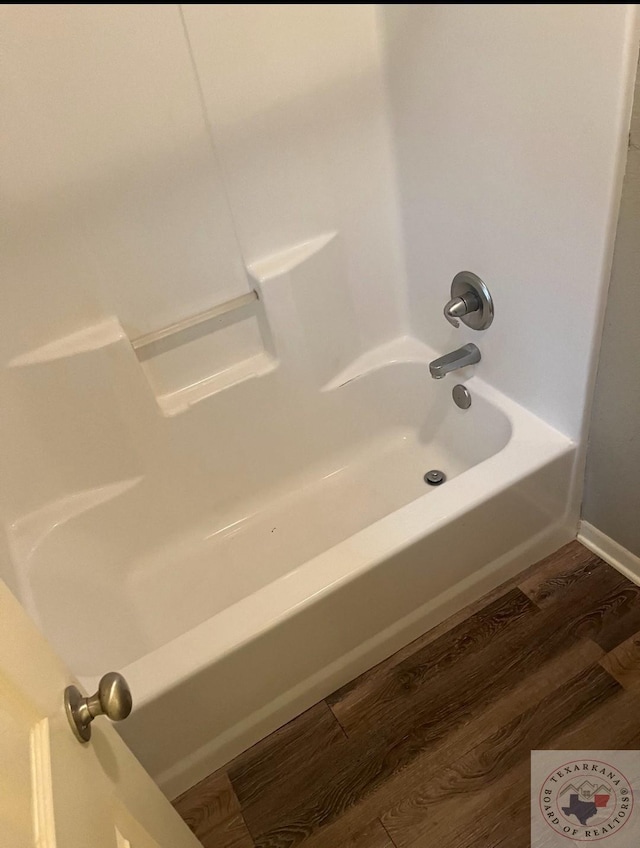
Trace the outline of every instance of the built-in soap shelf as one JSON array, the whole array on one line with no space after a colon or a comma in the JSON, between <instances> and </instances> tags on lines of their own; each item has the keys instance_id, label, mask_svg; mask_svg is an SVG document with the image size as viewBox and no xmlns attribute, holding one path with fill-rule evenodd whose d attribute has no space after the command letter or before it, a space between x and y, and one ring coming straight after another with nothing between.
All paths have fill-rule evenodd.
<instances>
[{"instance_id":1,"label":"built-in soap shelf","mask_svg":"<svg viewBox=\"0 0 640 848\"><path fill-rule=\"evenodd\" d=\"M307 390L331 389L372 364L358 360L363 348L357 334L358 318L351 299L345 245L337 232L326 233L278 251L247 266L249 290L158 329L143 334L127 333L117 317L112 316L15 357L8 363L11 368L59 368L59 379L67 383L70 364L107 404L114 391L127 394L127 405L143 414L153 396L163 416L173 416L222 391L280 368L281 380L296 393L303 384ZM83 383L77 392L80 406L86 393Z\"/></svg>"},{"instance_id":2,"label":"built-in soap shelf","mask_svg":"<svg viewBox=\"0 0 640 848\"><path fill-rule=\"evenodd\" d=\"M163 415L172 416L184 411L203 399L248 379L270 373L277 365L270 329L257 290L252 290L157 330L131 339L131 345L152 388Z\"/></svg>"},{"instance_id":3,"label":"built-in soap shelf","mask_svg":"<svg viewBox=\"0 0 640 848\"><path fill-rule=\"evenodd\" d=\"M153 350L163 344L173 347L180 338L213 320L229 313L234 312L252 304L259 299L258 293L253 290L247 293L228 300L209 309L169 325L159 330L148 333L131 340L131 344L140 356L146 351L153 355Z\"/></svg>"},{"instance_id":4,"label":"built-in soap shelf","mask_svg":"<svg viewBox=\"0 0 640 848\"><path fill-rule=\"evenodd\" d=\"M277 367L277 359L264 352L242 360L219 372L200 381L168 393L156 395L157 402L165 416L172 416L185 411L200 401L217 393L249 379L266 375Z\"/></svg>"},{"instance_id":5,"label":"built-in soap shelf","mask_svg":"<svg viewBox=\"0 0 640 848\"><path fill-rule=\"evenodd\" d=\"M172 416L184 411L205 398L252 378L264 375L274 370L278 364L267 318L257 291L253 290L163 328L131 339L115 315L66 335L17 356L7 363L10 368L60 368L60 379L78 369L98 369L94 374L112 373L104 386L104 390L114 379L120 384L123 376L127 384L142 386L138 381L143 377L163 415ZM92 389L99 390L100 378L92 380ZM73 363L73 371L66 370Z\"/></svg>"}]
</instances>

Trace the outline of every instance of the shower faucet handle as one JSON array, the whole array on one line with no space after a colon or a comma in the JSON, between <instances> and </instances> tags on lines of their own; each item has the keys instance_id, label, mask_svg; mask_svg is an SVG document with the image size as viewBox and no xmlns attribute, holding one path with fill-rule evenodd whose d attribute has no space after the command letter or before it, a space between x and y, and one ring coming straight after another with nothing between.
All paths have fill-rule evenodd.
<instances>
[{"instance_id":1,"label":"shower faucet handle","mask_svg":"<svg viewBox=\"0 0 640 848\"><path fill-rule=\"evenodd\" d=\"M486 285L476 274L466 271L461 271L455 276L451 284L451 298L444 308L444 315L447 321L455 327L460 327L460 318L466 326L476 330L483 330L488 328L493 321L494 309L492 297Z\"/></svg>"},{"instance_id":2,"label":"shower faucet handle","mask_svg":"<svg viewBox=\"0 0 640 848\"><path fill-rule=\"evenodd\" d=\"M482 306L479 298L473 291L467 291L463 295L454 297L448 302L444 308L444 315L448 322L457 328L461 325L458 318L469 314L476 311Z\"/></svg>"},{"instance_id":3,"label":"shower faucet handle","mask_svg":"<svg viewBox=\"0 0 640 848\"><path fill-rule=\"evenodd\" d=\"M65 689L64 700L67 717L74 734L79 741L86 742L91 739L91 723L98 715L105 715L113 721L119 721L128 717L132 709L132 697L130 689L124 677L116 672L109 672L100 679L97 692L93 695L84 697L76 686L70 685Z\"/></svg>"}]
</instances>

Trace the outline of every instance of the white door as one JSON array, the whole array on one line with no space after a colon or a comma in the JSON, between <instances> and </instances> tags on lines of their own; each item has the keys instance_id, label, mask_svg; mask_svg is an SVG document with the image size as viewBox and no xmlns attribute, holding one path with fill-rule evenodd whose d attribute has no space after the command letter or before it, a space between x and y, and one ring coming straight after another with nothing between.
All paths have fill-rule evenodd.
<instances>
[{"instance_id":1,"label":"white door","mask_svg":"<svg viewBox=\"0 0 640 848\"><path fill-rule=\"evenodd\" d=\"M121 739L105 716L93 720L91 741L82 745L73 734L64 710L63 696L66 686L75 681L6 586L0 580L0 847L5 848L202 848L199 843Z\"/></svg>"}]
</instances>

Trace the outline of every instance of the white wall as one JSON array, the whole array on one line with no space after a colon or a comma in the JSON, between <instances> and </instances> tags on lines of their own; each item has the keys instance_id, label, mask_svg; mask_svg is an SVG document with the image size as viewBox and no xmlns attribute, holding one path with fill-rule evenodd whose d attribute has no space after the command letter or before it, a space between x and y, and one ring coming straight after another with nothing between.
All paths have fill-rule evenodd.
<instances>
[{"instance_id":1,"label":"white wall","mask_svg":"<svg viewBox=\"0 0 640 848\"><path fill-rule=\"evenodd\" d=\"M408 323L392 142L395 146L409 277L409 315L414 334L443 350L472 339L481 344L484 377L568 434L579 436L595 348L613 209L617 202L616 170L627 116L632 7L625 5L393 5L383 11L387 68L395 141L390 138L380 56L381 22L373 5L218 5L177 7L173 5L5 6L2 10L4 49L3 109L11 116L1 140L4 216L3 273L11 318L0 334L4 360L114 313L132 336L158 327L247 289L243 264L330 230L339 230L344 239L362 349L404 332ZM464 268L480 273L495 295L497 318L487 334L452 330L440 315L452 276Z\"/></svg>"},{"instance_id":2,"label":"white wall","mask_svg":"<svg viewBox=\"0 0 640 848\"><path fill-rule=\"evenodd\" d=\"M3 248L5 297L14 319L2 323L1 344L6 354L15 355L80 327L98 317L115 313L131 336L142 333L214 304L217 299L248 289L218 164L213 154L178 9L176 5L29 5L3 7L1 14L3 37L3 78L2 189L6 227Z\"/></svg>"},{"instance_id":3,"label":"white wall","mask_svg":"<svg viewBox=\"0 0 640 848\"><path fill-rule=\"evenodd\" d=\"M633 7L625 5L487 4L386 6L387 57L407 252L410 313L414 333L443 351L474 340L484 355L477 373L571 437L579 438L594 364L619 191L621 162L630 108L630 84L637 46L633 38ZM452 277L460 270L472 270L482 277L494 295L496 314L493 326L483 333L449 327L442 316Z\"/></svg>"},{"instance_id":4,"label":"white wall","mask_svg":"<svg viewBox=\"0 0 640 848\"><path fill-rule=\"evenodd\" d=\"M347 247L350 287L354 298L363 348L388 340L405 329L404 278L389 118L386 106L378 14L373 4L265 4L186 4L183 11L214 139L223 164L243 252L248 262L332 230L339 230Z\"/></svg>"},{"instance_id":5,"label":"white wall","mask_svg":"<svg viewBox=\"0 0 640 848\"><path fill-rule=\"evenodd\" d=\"M365 344L388 339L405 324L404 297L388 119L385 114L377 20L373 6L207 6L186 8L188 35L178 5L6 5L0 14L3 33L3 113L10 116L3 129L0 151L6 221L5 272L14 322L0 334L5 356L21 353L105 315L115 314L132 337L207 308L248 288L243 264L329 230L340 230L346 240L350 265L349 286L362 305L360 327ZM194 42L196 67L191 56L190 37Z\"/></svg>"}]
</instances>

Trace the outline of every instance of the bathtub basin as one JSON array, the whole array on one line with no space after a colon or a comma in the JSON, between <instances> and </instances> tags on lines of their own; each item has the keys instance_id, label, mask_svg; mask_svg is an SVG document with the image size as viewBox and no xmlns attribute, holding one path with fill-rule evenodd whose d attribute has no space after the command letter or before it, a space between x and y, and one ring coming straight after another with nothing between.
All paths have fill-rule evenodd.
<instances>
[{"instance_id":1,"label":"bathtub basin","mask_svg":"<svg viewBox=\"0 0 640 848\"><path fill-rule=\"evenodd\" d=\"M198 416L156 422L166 461L118 483L72 496L58 511L24 553L28 585L23 592L33 616L88 689L110 668L124 672L134 693L135 713L119 727L123 737L171 798L322 697L571 536L564 514L575 451L571 441L469 373L462 373L473 400L470 410L457 409L450 396L455 380L433 381L428 373L428 349L410 361L388 361L320 391L284 393L279 372L236 387L198 408ZM423 474L436 467L448 476L443 486L429 487ZM77 639L78 632L92 632L92 639Z\"/></svg>"}]
</instances>

